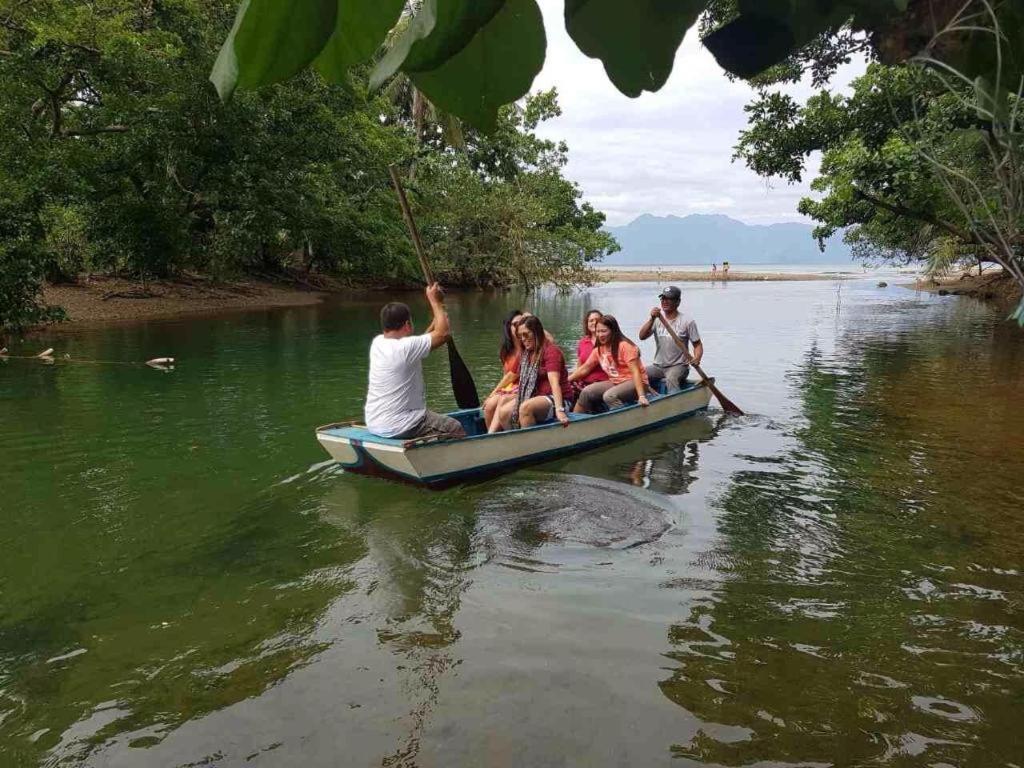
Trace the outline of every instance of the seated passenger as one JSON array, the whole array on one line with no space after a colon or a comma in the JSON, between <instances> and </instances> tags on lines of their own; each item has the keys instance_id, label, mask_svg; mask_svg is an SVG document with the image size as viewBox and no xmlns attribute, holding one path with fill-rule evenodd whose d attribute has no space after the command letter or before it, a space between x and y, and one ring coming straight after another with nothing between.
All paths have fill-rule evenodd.
<instances>
[{"instance_id":1,"label":"seated passenger","mask_svg":"<svg viewBox=\"0 0 1024 768\"><path fill-rule=\"evenodd\" d=\"M566 410L571 404L566 395L569 391L568 375L563 353L556 343L550 340L539 318L529 314L518 326L517 333L522 348L516 398L504 402L499 409L500 428L513 429L532 426L555 417L566 427L569 422Z\"/></svg>"},{"instance_id":2,"label":"seated passenger","mask_svg":"<svg viewBox=\"0 0 1024 768\"><path fill-rule=\"evenodd\" d=\"M502 378L484 401L483 410L484 418L488 428L488 434L500 430L497 412L502 402L515 396L517 389L520 347L516 329L523 317L521 310L512 310L505 319L503 325L503 336L499 354L504 374Z\"/></svg>"},{"instance_id":3,"label":"seated passenger","mask_svg":"<svg viewBox=\"0 0 1024 768\"><path fill-rule=\"evenodd\" d=\"M370 348L369 380L364 412L367 427L370 432L386 438L405 439L435 435L447 438L465 437L464 427L455 419L426 409L422 361L433 350L445 344L450 328L443 302L443 293L439 285L435 283L426 287L426 296L433 313L433 321L423 335L413 335L413 325L409 306L398 302L390 302L383 307L380 314L382 333L374 338Z\"/></svg>"},{"instance_id":4,"label":"seated passenger","mask_svg":"<svg viewBox=\"0 0 1024 768\"><path fill-rule=\"evenodd\" d=\"M636 402L643 406L650 405L646 395L649 385L646 369L640 359L640 351L636 344L624 337L616 319L610 315L603 315L597 322L596 334L598 343L586 362L575 370L570 377L570 381L581 381L596 367L601 367L608 376L608 380L587 385L582 391L574 410L578 413L596 413Z\"/></svg>"},{"instance_id":5,"label":"seated passenger","mask_svg":"<svg viewBox=\"0 0 1024 768\"><path fill-rule=\"evenodd\" d=\"M583 325L583 335L577 345L577 367L581 366L586 362L596 345L596 330L598 321L602 315L599 310L593 309L585 314ZM596 366L586 377L579 381L573 382L573 399L578 400L580 392L589 384L608 380L608 376L602 368Z\"/></svg>"}]
</instances>

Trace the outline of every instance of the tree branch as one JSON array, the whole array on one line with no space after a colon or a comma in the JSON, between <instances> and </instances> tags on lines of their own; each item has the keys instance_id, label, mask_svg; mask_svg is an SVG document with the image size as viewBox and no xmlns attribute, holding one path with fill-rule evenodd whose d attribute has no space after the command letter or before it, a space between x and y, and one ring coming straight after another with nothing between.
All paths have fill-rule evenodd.
<instances>
[{"instance_id":1,"label":"tree branch","mask_svg":"<svg viewBox=\"0 0 1024 768\"><path fill-rule=\"evenodd\" d=\"M914 219L929 224L943 230L964 242L987 247L989 244L974 234L942 221L930 214L908 208L897 203L891 203L855 187L854 192L860 198L897 216Z\"/></svg>"},{"instance_id":2,"label":"tree branch","mask_svg":"<svg viewBox=\"0 0 1024 768\"><path fill-rule=\"evenodd\" d=\"M94 56L100 56L101 52L99 49L79 43L51 40L50 42L60 46L76 49ZM11 18L0 20L0 26L13 32L17 32L23 34L31 34L31 30L15 22Z\"/></svg>"},{"instance_id":3,"label":"tree branch","mask_svg":"<svg viewBox=\"0 0 1024 768\"><path fill-rule=\"evenodd\" d=\"M129 131L129 126L125 125L116 124L109 126L90 128L67 130L63 131L61 135L64 137L89 136L107 133L125 133Z\"/></svg>"}]
</instances>

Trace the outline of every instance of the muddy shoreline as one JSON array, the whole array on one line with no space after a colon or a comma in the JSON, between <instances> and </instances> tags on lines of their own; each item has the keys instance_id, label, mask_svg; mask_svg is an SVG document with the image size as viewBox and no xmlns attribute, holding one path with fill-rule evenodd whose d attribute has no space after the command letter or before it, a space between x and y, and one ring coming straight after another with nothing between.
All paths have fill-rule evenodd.
<instances>
[{"instance_id":1,"label":"muddy shoreline","mask_svg":"<svg viewBox=\"0 0 1024 768\"><path fill-rule=\"evenodd\" d=\"M97 326L228 313L314 305L336 296L346 296L358 301L377 300L384 287L377 285L355 286L318 276L309 280L285 278L279 280L252 278L230 281L216 281L201 277L190 276L179 279L141 282L119 278L94 276L69 284L44 286L43 297L46 304L63 307L67 315L67 321L26 329L21 336L43 331L54 333L74 332ZM607 282L764 282L840 280L857 277L852 274L730 272L727 280L709 273L674 269L659 270L602 270L600 276ZM979 276L939 279L930 278L903 284L909 288L941 294L962 295L1008 303L1020 299L1020 290L1012 280L998 272ZM389 290L395 293L405 293L409 290L396 287Z\"/></svg>"},{"instance_id":2,"label":"muddy shoreline","mask_svg":"<svg viewBox=\"0 0 1024 768\"><path fill-rule=\"evenodd\" d=\"M31 327L23 332L27 335L43 331L50 333L74 332L97 326L246 311L313 305L321 302L330 295L343 292L346 287L325 280L303 285L292 281L249 278L231 281L216 281L201 277L148 281L144 282L119 278L92 276L72 284L44 285L43 300L47 305L62 307L66 314L66 321Z\"/></svg>"},{"instance_id":3,"label":"muddy shoreline","mask_svg":"<svg viewBox=\"0 0 1024 768\"><path fill-rule=\"evenodd\" d=\"M1019 300L1021 296L1021 289L1010 276L1000 271L994 271L988 274L941 278L924 278L908 285L915 290L945 295L966 296L979 299L1007 303Z\"/></svg>"}]
</instances>

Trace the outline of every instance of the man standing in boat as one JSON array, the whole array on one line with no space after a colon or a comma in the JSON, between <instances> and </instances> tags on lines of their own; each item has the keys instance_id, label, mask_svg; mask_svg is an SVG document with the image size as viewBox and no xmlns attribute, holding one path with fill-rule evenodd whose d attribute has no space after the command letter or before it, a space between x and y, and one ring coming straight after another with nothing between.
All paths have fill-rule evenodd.
<instances>
[{"instance_id":1,"label":"man standing in boat","mask_svg":"<svg viewBox=\"0 0 1024 768\"><path fill-rule=\"evenodd\" d=\"M414 335L411 313L407 304L392 301L383 307L380 314L382 333L374 338L370 350L369 382L365 407L365 419L368 430L385 438L406 439L434 435L449 438L465 437L465 432L461 424L453 418L430 411L426 407L422 361L433 350L445 344L450 331L449 320L444 307L442 290L436 282L426 287L425 293L434 318L424 334Z\"/></svg>"},{"instance_id":2,"label":"man standing in boat","mask_svg":"<svg viewBox=\"0 0 1024 768\"><path fill-rule=\"evenodd\" d=\"M679 311L681 300L681 290L675 286L669 286L659 294L660 306L651 309L650 316L640 329L638 335L641 340L645 340L653 334L655 339L656 353L652 365L647 366L647 373L652 386L659 380L665 379L667 392L679 390L685 383L691 362L699 364L703 354L703 346L697 326L692 317ZM683 349L676 343L663 323L658 319L661 314L688 348ZM692 344L692 353L688 350Z\"/></svg>"}]
</instances>

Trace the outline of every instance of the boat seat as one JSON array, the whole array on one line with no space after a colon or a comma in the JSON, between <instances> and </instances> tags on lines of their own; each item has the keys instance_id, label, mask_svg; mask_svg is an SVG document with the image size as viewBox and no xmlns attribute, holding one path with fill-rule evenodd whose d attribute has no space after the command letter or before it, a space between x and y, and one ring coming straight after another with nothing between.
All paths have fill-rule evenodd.
<instances>
[{"instance_id":1,"label":"boat seat","mask_svg":"<svg viewBox=\"0 0 1024 768\"><path fill-rule=\"evenodd\" d=\"M472 436L484 434L488 431L482 414L482 408L462 410L450 413L449 415L459 421L465 431L467 436Z\"/></svg>"}]
</instances>

